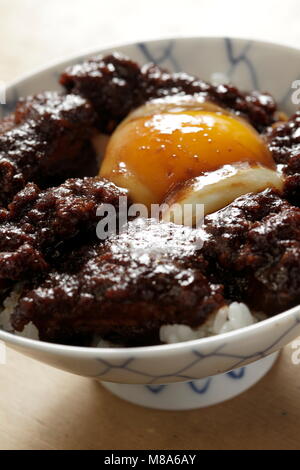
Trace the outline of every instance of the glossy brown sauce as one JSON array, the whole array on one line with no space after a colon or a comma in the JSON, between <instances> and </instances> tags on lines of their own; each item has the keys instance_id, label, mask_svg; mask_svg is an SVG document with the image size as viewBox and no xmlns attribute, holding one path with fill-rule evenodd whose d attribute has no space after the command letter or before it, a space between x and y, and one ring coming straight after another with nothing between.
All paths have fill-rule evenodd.
<instances>
[{"instance_id":1,"label":"glossy brown sauce","mask_svg":"<svg viewBox=\"0 0 300 470\"><path fill-rule=\"evenodd\" d=\"M298 114L288 122L276 124L276 104L270 95L258 92L244 93L229 84L215 87L185 73L171 74L154 65L141 66L117 54L103 58L93 58L64 72L60 80L68 92L59 94L48 92L21 100L15 112L0 123L0 294L2 299L17 282L22 282L20 298L12 317L14 328L19 331L31 320L38 328L42 340L83 345L89 344L94 334L128 345L155 344L159 341L159 327L167 323L181 323L198 327L218 308L231 301L244 301L254 309L272 315L298 304L300 299L300 210L289 202L299 205L300 164L299 153L300 118ZM125 191L98 177L82 178L97 173L96 157L91 141L97 129L108 134L134 109L149 99L178 94L196 94L247 119L266 138L273 157L285 175L285 190L284 197L270 190L241 197L225 208L205 218L203 248L198 245L199 231L165 223L152 223L148 220L131 221L127 230L101 243L96 236L96 208L103 203L110 203L118 209L118 199Z\"/></svg>"}]
</instances>

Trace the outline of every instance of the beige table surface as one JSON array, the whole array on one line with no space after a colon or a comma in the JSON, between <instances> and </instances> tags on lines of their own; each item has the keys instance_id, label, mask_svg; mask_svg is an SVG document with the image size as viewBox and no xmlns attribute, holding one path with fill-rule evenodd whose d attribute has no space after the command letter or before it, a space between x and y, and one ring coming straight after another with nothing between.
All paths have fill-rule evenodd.
<instances>
[{"instance_id":1,"label":"beige table surface","mask_svg":"<svg viewBox=\"0 0 300 470\"><path fill-rule=\"evenodd\" d=\"M94 382L53 369L8 350L7 365L0 367L0 449L234 449L300 449L300 368L291 364L292 351L288 346L274 368L259 384L243 395L224 404L207 409L187 412L166 412L147 410L122 402ZM109 44L145 38L176 35L232 35L274 40L300 47L300 1L286 0L283 5L282 0L252 0L246 15L247 3L232 0L220 1L185 0L184 4L175 0L151 0L150 5L136 0L112 0L105 2L97 0L0 0L0 81L9 81L32 69L88 49L95 49Z\"/></svg>"}]
</instances>

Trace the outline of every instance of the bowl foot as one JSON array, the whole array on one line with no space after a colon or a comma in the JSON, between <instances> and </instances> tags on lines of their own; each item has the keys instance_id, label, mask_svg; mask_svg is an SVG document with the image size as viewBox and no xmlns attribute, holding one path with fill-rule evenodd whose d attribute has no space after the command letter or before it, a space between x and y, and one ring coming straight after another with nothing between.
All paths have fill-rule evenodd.
<instances>
[{"instance_id":1,"label":"bowl foot","mask_svg":"<svg viewBox=\"0 0 300 470\"><path fill-rule=\"evenodd\" d=\"M114 394L123 399L132 403L142 406L155 409L172 410L183 410L194 409L211 406L225 401L235 397L246 391L264 377L274 364L279 354L279 352L244 367L225 374L222 374L207 378L183 383L174 383L166 385L136 385L101 382L103 386Z\"/></svg>"}]
</instances>

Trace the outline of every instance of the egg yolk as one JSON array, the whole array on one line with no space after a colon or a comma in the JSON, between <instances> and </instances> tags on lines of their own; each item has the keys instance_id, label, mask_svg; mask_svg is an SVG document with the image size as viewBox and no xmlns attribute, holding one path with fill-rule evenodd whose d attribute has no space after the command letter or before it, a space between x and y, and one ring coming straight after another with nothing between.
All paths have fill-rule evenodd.
<instances>
[{"instance_id":1,"label":"egg yolk","mask_svg":"<svg viewBox=\"0 0 300 470\"><path fill-rule=\"evenodd\" d=\"M205 104L195 109L191 106L186 106L186 110L179 107L153 108L151 114L140 112L135 113L124 121L116 130L112 136L107 147L100 174L118 185L128 189L134 202L149 205L155 203L162 203L170 190L179 183L234 162L253 162L274 169L274 162L268 149L258 132L245 121L213 105Z\"/></svg>"}]
</instances>

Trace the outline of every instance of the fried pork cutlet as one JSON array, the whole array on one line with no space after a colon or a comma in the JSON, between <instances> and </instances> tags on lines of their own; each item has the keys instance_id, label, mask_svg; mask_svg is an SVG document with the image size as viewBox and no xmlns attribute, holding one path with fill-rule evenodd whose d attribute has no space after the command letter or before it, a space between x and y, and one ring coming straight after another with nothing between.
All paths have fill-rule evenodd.
<instances>
[{"instance_id":1,"label":"fried pork cutlet","mask_svg":"<svg viewBox=\"0 0 300 470\"><path fill-rule=\"evenodd\" d=\"M46 92L20 101L15 112L0 122L0 206L7 207L0 210L0 294L4 295L19 280L20 297L12 315L12 326L19 332L31 321L38 328L41 340L62 343L83 345L90 344L95 335L129 346L159 343L159 330L162 325L178 324L199 327L221 307L233 301L243 301L254 310L272 316L300 303L300 209L290 203L300 206L299 112L287 122L279 122L276 105L271 95L259 92L243 93L230 85L214 86L184 73L171 74L152 64L141 67L126 57L115 54L109 56L92 58L65 71L60 80L68 94ZM196 95L231 111L244 118L264 135L275 160L286 177L284 199L272 190L243 196L225 208L206 217L203 231L168 223L139 218L129 222L127 228L103 241L96 239L97 211L99 205L109 203L118 209L119 197L127 195L126 191L105 180L96 177L63 181L69 177L94 175L97 171L96 156L91 141L96 130L110 134L131 111L151 99L174 95Z\"/></svg>"},{"instance_id":2,"label":"fried pork cutlet","mask_svg":"<svg viewBox=\"0 0 300 470\"><path fill-rule=\"evenodd\" d=\"M209 237L204 247L204 256L209 261L211 273L216 277L219 282L224 282L226 299L243 301L254 310L263 312L271 316L284 311L300 303L300 209L292 206L271 190L267 190L262 193L242 196L225 208L206 217L206 224L204 228Z\"/></svg>"},{"instance_id":3,"label":"fried pork cutlet","mask_svg":"<svg viewBox=\"0 0 300 470\"><path fill-rule=\"evenodd\" d=\"M100 56L88 59L82 63L69 67L62 75L60 81L69 93L77 93L90 101L98 115L98 127L102 132L111 133L114 129L128 114L132 110L150 99L179 94L188 95L200 95L207 100L231 110L247 119L257 130L262 131L276 121L276 104L274 100L269 94L258 92L243 93L231 85L224 85L214 86L185 73L170 73L153 64L149 64L141 67L125 56L116 53L105 57Z\"/></svg>"},{"instance_id":4,"label":"fried pork cutlet","mask_svg":"<svg viewBox=\"0 0 300 470\"><path fill-rule=\"evenodd\" d=\"M29 183L22 191L17 194L7 210L0 210L0 280L6 281L10 280L19 281L35 274L44 272L50 269L48 261L55 256L57 251L64 250L71 240L77 237L87 237L90 232L96 239L96 226L99 221L97 214L97 208L102 204L112 204L118 212L119 202L119 197L127 195L127 191L116 187L114 184L99 177L80 179L70 179L58 187L42 190L33 183Z\"/></svg>"},{"instance_id":5,"label":"fried pork cutlet","mask_svg":"<svg viewBox=\"0 0 300 470\"><path fill-rule=\"evenodd\" d=\"M21 330L30 320L38 327L41 340L57 342L73 343L78 334L91 336L97 334L125 345L154 344L159 343L159 330L161 325L179 323L195 326L201 325L209 315L224 304L221 285L211 283L205 275L206 264L199 250L198 244L199 231L182 226L145 219L138 219L128 223L128 228L118 235L113 236L103 244L99 243L90 248L89 255L75 274L71 258L72 271L71 275L64 264L65 272L51 272L43 283L31 289L25 288L12 318L14 329ZM73 257L77 258L78 254L74 252Z\"/></svg>"},{"instance_id":6,"label":"fried pork cutlet","mask_svg":"<svg viewBox=\"0 0 300 470\"><path fill-rule=\"evenodd\" d=\"M299 111L286 122L277 123L267 134L267 138L270 150L276 163L281 166L281 169L285 178L285 197L295 205L300 206L300 111Z\"/></svg>"},{"instance_id":7,"label":"fried pork cutlet","mask_svg":"<svg viewBox=\"0 0 300 470\"><path fill-rule=\"evenodd\" d=\"M34 182L43 187L59 184L69 177L90 176L97 174L97 158L91 140L94 130L95 115L93 109L86 99L76 94L65 95L54 92L47 92L20 100L14 113L4 119L0 125L0 205L6 206L17 192L24 188L27 182Z\"/></svg>"},{"instance_id":8,"label":"fried pork cutlet","mask_svg":"<svg viewBox=\"0 0 300 470\"><path fill-rule=\"evenodd\" d=\"M273 191L268 190L258 194L249 194L238 199L226 208L206 217L203 231L161 222L139 219L129 223L128 230L113 236L103 243L94 243L78 252L74 251L59 269L52 270L44 281L25 286L12 318L14 328L19 331L31 320L39 330L41 339L56 342L77 343L78 334L83 337L97 335L128 345L159 343L159 328L166 324L183 324L198 328L221 306L232 301L243 301L256 311L261 311L270 316L297 305L300 301L300 209L292 206ZM198 244L204 232L204 248Z\"/></svg>"}]
</instances>

